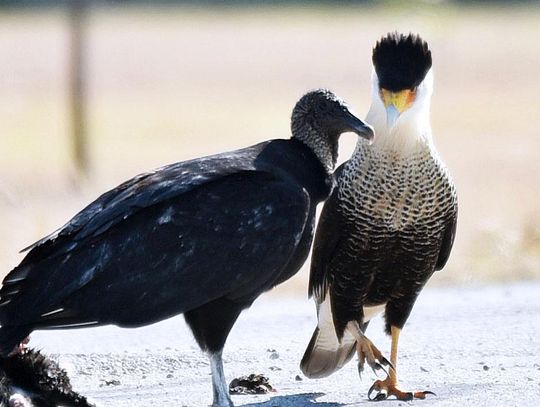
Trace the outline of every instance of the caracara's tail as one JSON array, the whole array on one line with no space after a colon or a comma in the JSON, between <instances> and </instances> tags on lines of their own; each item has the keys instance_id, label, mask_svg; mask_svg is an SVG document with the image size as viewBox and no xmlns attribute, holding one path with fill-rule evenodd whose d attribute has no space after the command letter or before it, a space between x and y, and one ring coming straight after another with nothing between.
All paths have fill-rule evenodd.
<instances>
[{"instance_id":1,"label":"caracara's tail","mask_svg":"<svg viewBox=\"0 0 540 407\"><path fill-rule=\"evenodd\" d=\"M300 367L305 376L312 378L320 378L328 376L343 367L354 355L356 346L356 341L352 335L346 332L340 344L334 330L322 329L317 327L314 332L310 342L303 356Z\"/></svg>"},{"instance_id":2,"label":"caracara's tail","mask_svg":"<svg viewBox=\"0 0 540 407\"><path fill-rule=\"evenodd\" d=\"M328 376L341 368L351 359L355 352L356 339L346 329L341 340L339 342L334 325L329 296L327 296L325 300L318 305L318 325L315 330L303 357L300 366L303 373L310 378L319 378Z\"/></svg>"}]
</instances>

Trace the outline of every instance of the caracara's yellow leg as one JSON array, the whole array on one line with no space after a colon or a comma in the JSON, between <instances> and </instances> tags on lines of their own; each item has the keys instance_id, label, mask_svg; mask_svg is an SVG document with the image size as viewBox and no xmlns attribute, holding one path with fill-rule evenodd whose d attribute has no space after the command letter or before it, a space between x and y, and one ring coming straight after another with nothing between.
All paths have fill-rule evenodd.
<instances>
[{"instance_id":1,"label":"caracara's yellow leg","mask_svg":"<svg viewBox=\"0 0 540 407\"><path fill-rule=\"evenodd\" d=\"M435 394L429 391L407 392L400 390L397 377L397 360L399 336L401 331L402 330L392 325L391 332L392 339L390 361L393 367L389 371L387 378L384 381L378 380L370 387L368 394L368 399L377 401L384 400L390 396L395 396L398 400L402 400L406 401L414 399L412 398L424 399L427 394ZM375 391L377 394L371 399L371 393Z\"/></svg>"}]
</instances>

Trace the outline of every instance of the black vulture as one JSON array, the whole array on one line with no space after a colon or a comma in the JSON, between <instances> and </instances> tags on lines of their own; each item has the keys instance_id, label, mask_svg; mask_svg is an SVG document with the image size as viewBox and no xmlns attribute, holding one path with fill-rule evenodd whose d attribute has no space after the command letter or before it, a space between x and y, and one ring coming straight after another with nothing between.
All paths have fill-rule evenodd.
<instances>
[{"instance_id":1,"label":"black vulture","mask_svg":"<svg viewBox=\"0 0 540 407\"><path fill-rule=\"evenodd\" d=\"M378 137L372 145L359 140L354 155L336 171L337 185L324 207L317 230L312 258L309 291L315 297L318 313L318 324L301 363L302 370L309 377L325 377L342 367L358 351L359 371L363 370L365 360L373 369L388 368L388 379L376 381L368 393L369 398L375 390L377 401L392 395L401 400L425 397L429 392L406 392L399 389L396 372L399 335L422 289L435 270L441 270L447 262L453 244L457 219L457 193L449 174L433 144L430 120L430 103L433 82L431 53L426 42L416 35L392 33L378 41L373 51L372 104L366 120L373 125ZM370 318L385 310L386 332L392 336L390 363L364 334Z\"/></svg>"},{"instance_id":2,"label":"black vulture","mask_svg":"<svg viewBox=\"0 0 540 407\"><path fill-rule=\"evenodd\" d=\"M304 95L295 106L291 118L292 138L288 140L275 139L239 150L173 164L138 176L105 193L70 220L65 226L27 248L29 252L19 265L5 277L0 294L0 353L7 356L32 330L74 328L113 324L123 327L138 327L183 313L199 345L210 356L215 406L232 406L224 379L221 354L228 334L241 311L250 306L259 295L294 275L305 261L312 243L316 205L328 197L334 182L332 171L336 161L339 134L350 131L371 140L373 130L349 111L345 103L328 90L317 90Z\"/></svg>"}]
</instances>

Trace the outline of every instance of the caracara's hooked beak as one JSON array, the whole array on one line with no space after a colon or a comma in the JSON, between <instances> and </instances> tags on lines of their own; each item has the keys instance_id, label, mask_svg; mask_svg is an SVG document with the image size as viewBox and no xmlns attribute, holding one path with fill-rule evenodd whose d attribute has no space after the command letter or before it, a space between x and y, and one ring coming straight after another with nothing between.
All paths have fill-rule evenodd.
<instances>
[{"instance_id":1,"label":"caracara's hooked beak","mask_svg":"<svg viewBox=\"0 0 540 407\"><path fill-rule=\"evenodd\" d=\"M414 103L416 96L416 90L407 89L395 92L390 91L386 89L380 88L380 96L386 109L387 115L387 125L389 129L393 128L401 114L406 110Z\"/></svg>"}]
</instances>

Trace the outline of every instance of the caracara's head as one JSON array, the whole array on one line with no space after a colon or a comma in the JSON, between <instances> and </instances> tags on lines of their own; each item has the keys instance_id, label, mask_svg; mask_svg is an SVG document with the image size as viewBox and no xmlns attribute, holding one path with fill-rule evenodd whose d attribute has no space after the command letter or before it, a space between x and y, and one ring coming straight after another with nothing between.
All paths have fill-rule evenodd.
<instances>
[{"instance_id":1,"label":"caracara's head","mask_svg":"<svg viewBox=\"0 0 540 407\"><path fill-rule=\"evenodd\" d=\"M373 50L372 58L374 69L372 79L372 104L370 115L376 117L379 123L373 123L377 131L380 126L386 127L386 132L390 133L397 125L411 127L412 123L424 120L429 121L429 108L433 82L431 70L432 64L431 53L426 42L420 36L411 34L406 35L395 32L388 34L377 42Z\"/></svg>"}]
</instances>

